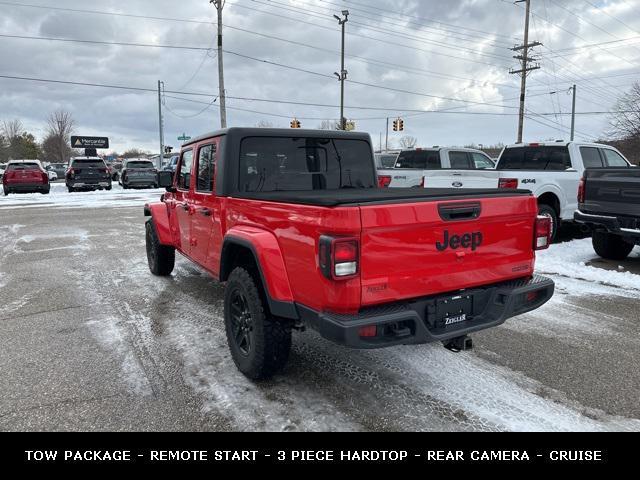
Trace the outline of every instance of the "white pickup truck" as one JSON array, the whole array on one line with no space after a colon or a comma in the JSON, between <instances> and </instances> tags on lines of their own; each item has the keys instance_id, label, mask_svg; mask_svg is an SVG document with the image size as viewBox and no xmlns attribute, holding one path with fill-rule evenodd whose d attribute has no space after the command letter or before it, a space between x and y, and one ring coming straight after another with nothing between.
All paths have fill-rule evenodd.
<instances>
[{"instance_id":1,"label":"white pickup truck","mask_svg":"<svg viewBox=\"0 0 640 480\"><path fill-rule=\"evenodd\" d=\"M468 148L448 148L434 147L425 149L420 148L401 151L397 157L394 168L378 170L379 186L394 188L412 188L425 186L422 179L431 176L440 170L443 175L451 175L451 169L469 169L475 174L479 174L480 170L496 168L494 161L482 151Z\"/></svg>"},{"instance_id":2,"label":"white pickup truck","mask_svg":"<svg viewBox=\"0 0 640 480\"><path fill-rule=\"evenodd\" d=\"M423 181L424 188L517 188L531 190L538 200L540 214L551 218L554 237L561 222L573 220L574 213L578 206L577 199L579 184L586 168L611 167L625 167L631 165L615 148L602 144L567 142L548 142L510 145L505 147L501 153L495 171L452 170L437 172L426 172Z\"/></svg>"}]
</instances>

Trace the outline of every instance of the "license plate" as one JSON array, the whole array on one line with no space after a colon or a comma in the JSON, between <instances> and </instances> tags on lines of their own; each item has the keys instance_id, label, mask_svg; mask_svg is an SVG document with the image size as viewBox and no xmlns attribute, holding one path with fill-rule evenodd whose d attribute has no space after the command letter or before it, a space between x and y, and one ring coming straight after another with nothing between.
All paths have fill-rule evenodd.
<instances>
[{"instance_id":1,"label":"license plate","mask_svg":"<svg viewBox=\"0 0 640 480\"><path fill-rule=\"evenodd\" d=\"M471 320L473 313L473 299L472 295L459 295L442 299L436 300L436 328L443 328L460 324Z\"/></svg>"}]
</instances>

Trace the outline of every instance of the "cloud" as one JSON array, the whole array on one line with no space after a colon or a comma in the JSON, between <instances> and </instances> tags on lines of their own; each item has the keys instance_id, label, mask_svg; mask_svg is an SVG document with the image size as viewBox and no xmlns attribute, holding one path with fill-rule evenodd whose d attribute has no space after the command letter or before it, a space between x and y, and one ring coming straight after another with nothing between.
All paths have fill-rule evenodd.
<instances>
[{"instance_id":1,"label":"cloud","mask_svg":"<svg viewBox=\"0 0 640 480\"><path fill-rule=\"evenodd\" d=\"M385 86L392 91L346 83L346 106L378 107L390 110L345 109L348 117L356 120L358 130L370 131L376 145L389 117L404 115L406 131L425 145L449 145L507 143L515 140L516 117L474 115L458 113L416 115L406 109L456 108L456 112L516 113L519 79L508 70L517 66L509 48L522 40L523 9L509 2L494 0L417 1L365 0L228 0L224 12L225 50L330 76L340 68L340 31L333 14L349 8L346 43L346 66L351 81ZM592 80L597 77L637 72L640 42L633 40L565 51L588 44L638 37L640 11L629 0L545 1L532 6L531 38L545 45L536 49L542 68L529 76L529 110L558 114L525 122L526 139L566 138L569 124L570 96L565 94L572 82L578 83L578 111L608 110L636 77L628 75ZM161 79L166 89L211 94L207 96L170 95L192 100L165 99L165 135L168 143L177 146L180 133L195 135L219 128L218 102L195 117L217 94L217 59L214 52L2 38L0 74L139 87L154 90ZM85 2L68 0L56 2L56 8L85 9L151 17L165 17L169 20L81 13L72 11L2 5L1 34L42 36L68 39L157 44L206 48L216 45L215 8L205 1L142 0ZM136 147L157 151L157 93L0 79L0 119L19 118L42 139L46 116L59 107L73 112L79 134L108 135L115 150ZM262 119L286 128L294 115L307 127L316 127L322 118L338 118L339 84L337 80L224 54L226 89L229 96L336 105L331 108L228 99L230 125L253 126ZM581 137L597 138L606 127L605 115L580 116L576 125ZM502 108L432 98L427 95L506 105ZM233 108L263 112L251 113Z\"/></svg>"}]
</instances>

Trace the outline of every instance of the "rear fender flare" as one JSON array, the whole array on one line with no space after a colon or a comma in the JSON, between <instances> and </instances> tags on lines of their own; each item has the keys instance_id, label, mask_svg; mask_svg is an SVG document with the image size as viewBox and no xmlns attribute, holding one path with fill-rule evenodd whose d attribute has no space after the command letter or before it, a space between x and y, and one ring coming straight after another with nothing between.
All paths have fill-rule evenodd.
<instances>
[{"instance_id":1,"label":"rear fender flare","mask_svg":"<svg viewBox=\"0 0 640 480\"><path fill-rule=\"evenodd\" d=\"M154 224L160 243L167 246L174 246L167 206L162 202L155 202L157 203L145 204L144 209L144 215L151 218Z\"/></svg>"},{"instance_id":2,"label":"rear fender flare","mask_svg":"<svg viewBox=\"0 0 640 480\"><path fill-rule=\"evenodd\" d=\"M233 227L225 236L222 247L219 280L224 283L234 267L230 253L234 245L246 248L251 252L259 273L272 314L284 318L295 319L299 318L289 280L283 256L276 237L273 233L254 227Z\"/></svg>"}]
</instances>

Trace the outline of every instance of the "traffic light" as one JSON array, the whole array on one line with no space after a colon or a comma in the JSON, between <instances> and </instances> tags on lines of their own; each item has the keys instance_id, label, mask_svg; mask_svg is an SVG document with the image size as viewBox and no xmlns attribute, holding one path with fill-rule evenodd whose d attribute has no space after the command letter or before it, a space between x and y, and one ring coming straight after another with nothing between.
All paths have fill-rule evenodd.
<instances>
[{"instance_id":1,"label":"traffic light","mask_svg":"<svg viewBox=\"0 0 640 480\"><path fill-rule=\"evenodd\" d=\"M398 131L399 123L399 122L397 119L393 121L393 131Z\"/></svg>"},{"instance_id":2,"label":"traffic light","mask_svg":"<svg viewBox=\"0 0 640 480\"><path fill-rule=\"evenodd\" d=\"M298 120L294 118L290 123L291 128L296 129L302 128L301 127L301 122Z\"/></svg>"},{"instance_id":3,"label":"traffic light","mask_svg":"<svg viewBox=\"0 0 640 480\"><path fill-rule=\"evenodd\" d=\"M398 130L400 131L404 131L404 121L402 119L398 119Z\"/></svg>"},{"instance_id":4,"label":"traffic light","mask_svg":"<svg viewBox=\"0 0 640 480\"><path fill-rule=\"evenodd\" d=\"M169 146L165 146L164 151L164 153L169 154L172 152L173 148L174 147Z\"/></svg>"}]
</instances>

